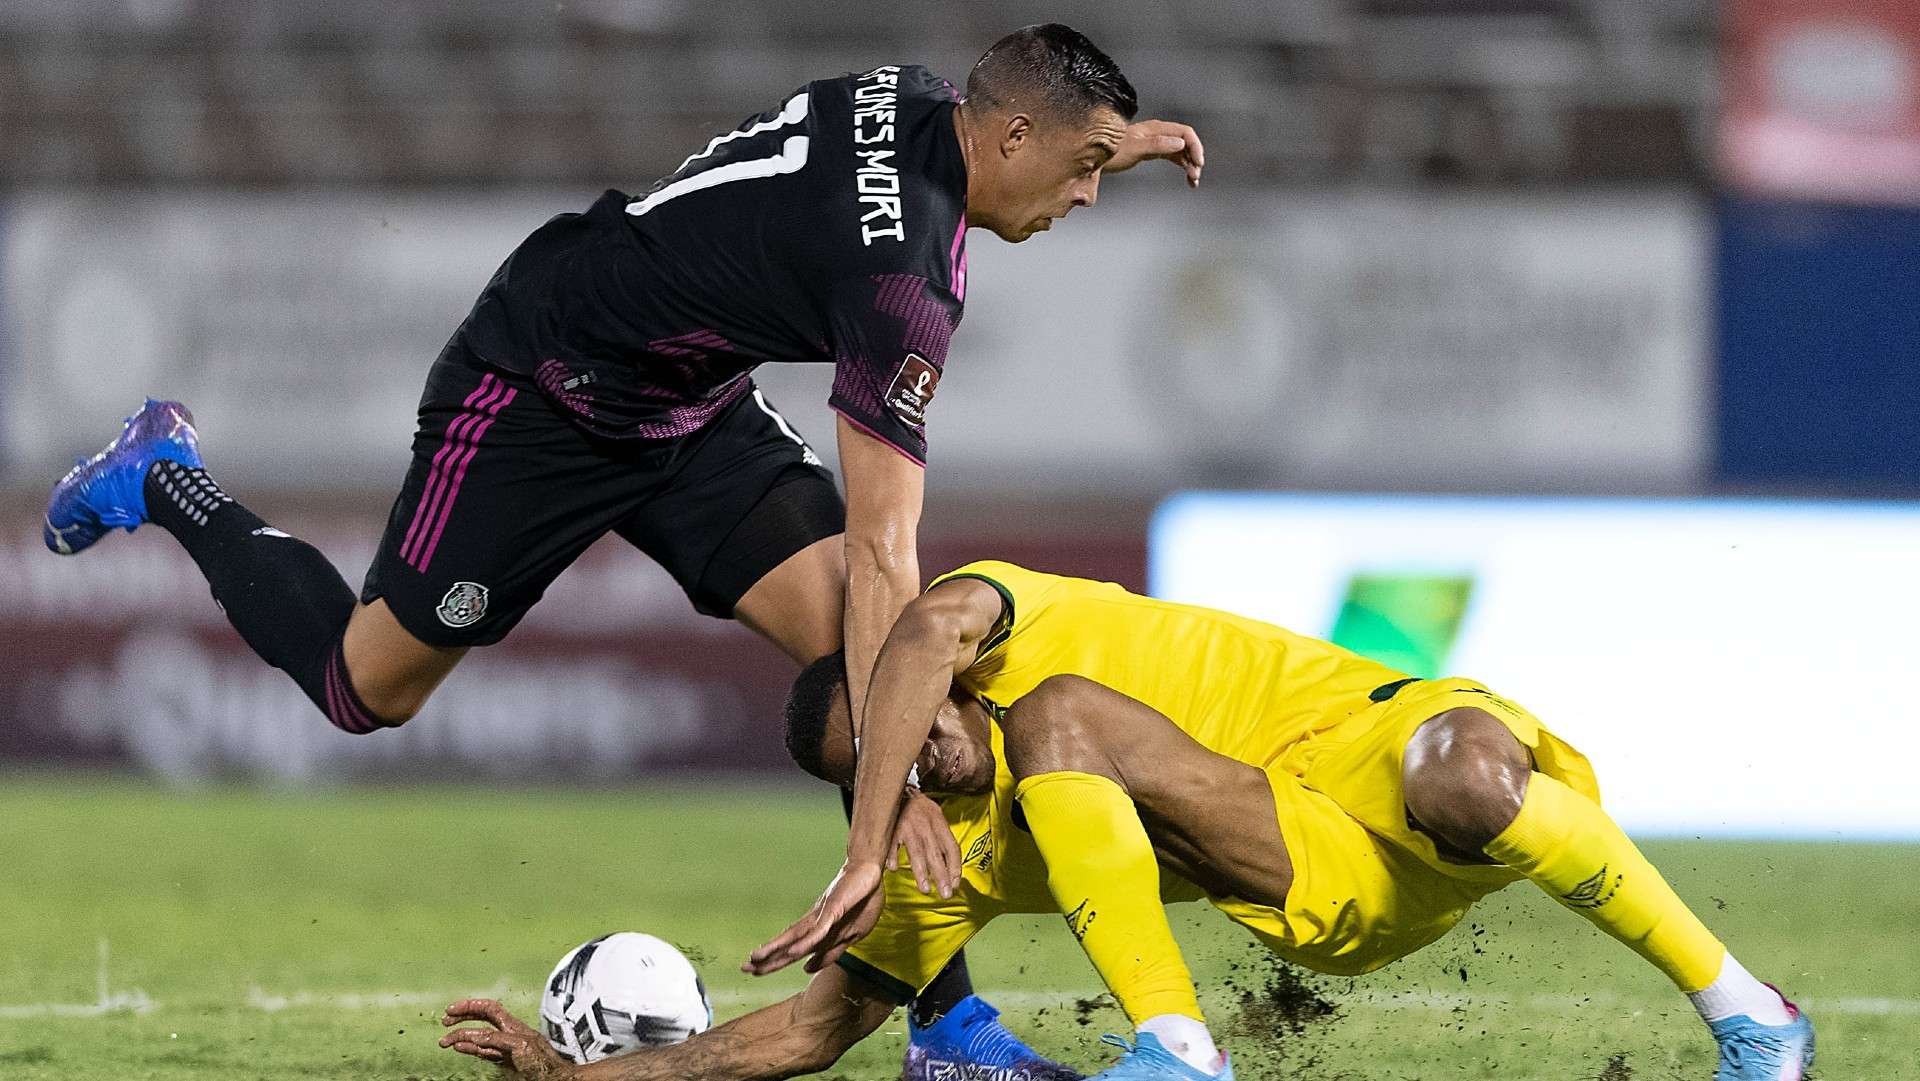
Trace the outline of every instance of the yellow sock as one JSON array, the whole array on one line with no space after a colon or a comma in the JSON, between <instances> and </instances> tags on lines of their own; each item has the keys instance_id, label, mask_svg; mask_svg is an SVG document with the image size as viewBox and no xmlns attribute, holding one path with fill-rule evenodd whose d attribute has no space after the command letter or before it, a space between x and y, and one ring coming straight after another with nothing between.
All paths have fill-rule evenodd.
<instances>
[{"instance_id":1,"label":"yellow sock","mask_svg":"<svg viewBox=\"0 0 1920 1081\"><path fill-rule=\"evenodd\" d=\"M1026 778L1015 791L1029 828L1047 865L1049 890L1106 985L1136 1026L1157 1015L1177 1014L1203 1021L1192 980L1169 926L1160 893L1159 870L1152 846L1130 797L1116 782L1104 777L1075 772L1054 772Z\"/></svg>"},{"instance_id":2,"label":"yellow sock","mask_svg":"<svg viewBox=\"0 0 1920 1081\"><path fill-rule=\"evenodd\" d=\"M1691 994L1707 987L1718 976L1726 949L1677 896L1651 864L1597 804L1550 776L1533 772L1521 810L1513 822L1485 848L1486 855L1522 873L1565 906L1576 911L1660 969L1683 991Z\"/></svg>"}]
</instances>

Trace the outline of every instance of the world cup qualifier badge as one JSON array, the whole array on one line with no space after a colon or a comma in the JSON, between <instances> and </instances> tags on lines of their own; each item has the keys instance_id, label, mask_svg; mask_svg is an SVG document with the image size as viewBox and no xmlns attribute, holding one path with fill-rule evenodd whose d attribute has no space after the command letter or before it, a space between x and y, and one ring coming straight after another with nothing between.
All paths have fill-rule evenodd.
<instances>
[{"instance_id":1,"label":"world cup qualifier badge","mask_svg":"<svg viewBox=\"0 0 1920 1081\"><path fill-rule=\"evenodd\" d=\"M438 619L450 628L462 628L472 625L483 617L487 608L489 593L487 587L473 582L462 581L454 584L445 595L437 611Z\"/></svg>"},{"instance_id":2,"label":"world cup qualifier badge","mask_svg":"<svg viewBox=\"0 0 1920 1081\"><path fill-rule=\"evenodd\" d=\"M917 354L909 352L887 391L886 404L903 422L916 427L924 425L926 408L934 394L940 380L940 371L929 362Z\"/></svg>"}]
</instances>

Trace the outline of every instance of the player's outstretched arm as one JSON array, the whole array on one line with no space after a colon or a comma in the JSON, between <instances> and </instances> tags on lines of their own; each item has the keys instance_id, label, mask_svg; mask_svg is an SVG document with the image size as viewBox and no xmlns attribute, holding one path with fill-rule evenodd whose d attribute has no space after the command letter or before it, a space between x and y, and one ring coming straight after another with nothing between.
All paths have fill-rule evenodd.
<instances>
[{"instance_id":1,"label":"player's outstretched arm","mask_svg":"<svg viewBox=\"0 0 1920 1081\"><path fill-rule=\"evenodd\" d=\"M1104 173L1116 173L1128 170L1142 161L1158 159L1171 160L1182 167L1190 187L1197 188L1204 165L1204 147L1196 131L1188 125L1163 120L1146 120L1129 125L1113 156L1102 168Z\"/></svg>"},{"instance_id":2,"label":"player's outstretched arm","mask_svg":"<svg viewBox=\"0 0 1920 1081\"><path fill-rule=\"evenodd\" d=\"M847 859L838 875L807 915L752 953L743 970L758 975L769 974L808 956L807 971L819 971L870 931L880 917L882 869L893 836L900 793L932 727L935 715L956 677L976 661L980 646L1001 618L1003 599L994 588L974 579L953 579L936 586L907 606L894 626L874 667L855 781L853 817Z\"/></svg>"},{"instance_id":3,"label":"player's outstretched arm","mask_svg":"<svg viewBox=\"0 0 1920 1081\"><path fill-rule=\"evenodd\" d=\"M442 1036L441 1046L498 1064L520 1081L713 1081L770 1081L823 1071L883 1023L895 1006L837 967L821 972L797 995L670 1046L642 1050L581 1066L565 1060L540 1033L517 1018L496 1001L485 999L458 1001L447 1008L442 1024L450 1026L479 1022L491 1027L465 1027Z\"/></svg>"},{"instance_id":4,"label":"player's outstretched arm","mask_svg":"<svg viewBox=\"0 0 1920 1081\"><path fill-rule=\"evenodd\" d=\"M920 590L916 535L924 496L924 468L887 443L839 418L836 431L848 501L845 546L847 585L844 632L849 698L856 737L862 734L864 706L874 662L898 615Z\"/></svg>"}]
</instances>

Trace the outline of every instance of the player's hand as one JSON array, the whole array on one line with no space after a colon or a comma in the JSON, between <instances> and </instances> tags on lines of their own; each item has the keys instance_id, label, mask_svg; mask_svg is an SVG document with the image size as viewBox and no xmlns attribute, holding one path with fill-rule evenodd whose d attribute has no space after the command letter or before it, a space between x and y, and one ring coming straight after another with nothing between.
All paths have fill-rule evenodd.
<instances>
[{"instance_id":1,"label":"player's hand","mask_svg":"<svg viewBox=\"0 0 1920 1081\"><path fill-rule=\"evenodd\" d=\"M863 938L876 925L884 904L883 870L879 863L847 863L808 913L768 943L755 950L741 969L756 976L769 974L811 955L803 969L811 974L836 961L846 948Z\"/></svg>"},{"instance_id":2,"label":"player's hand","mask_svg":"<svg viewBox=\"0 0 1920 1081\"><path fill-rule=\"evenodd\" d=\"M484 1022L492 1028L463 1028L446 1034L438 1041L441 1046L497 1064L511 1077L526 1081L563 1081L573 1075L573 1065L555 1050L545 1036L517 1018L498 1002L490 999L469 999L453 1003L446 1008L442 1021L443 1026L450 1027L468 1022Z\"/></svg>"},{"instance_id":3,"label":"player's hand","mask_svg":"<svg viewBox=\"0 0 1920 1081\"><path fill-rule=\"evenodd\" d=\"M1129 124L1114 155L1102 169L1107 173L1122 172L1146 160L1157 159L1171 160L1183 168L1190 187L1197 188L1204 164L1204 150L1201 140L1193 128L1187 125L1168 121L1148 120Z\"/></svg>"},{"instance_id":4,"label":"player's hand","mask_svg":"<svg viewBox=\"0 0 1920 1081\"><path fill-rule=\"evenodd\" d=\"M908 788L896 824L895 835L886 866L889 871L900 869L900 852L904 848L917 885L923 894L930 894L937 888L942 898L950 898L960 879L962 863L959 847L938 804L917 789Z\"/></svg>"}]
</instances>

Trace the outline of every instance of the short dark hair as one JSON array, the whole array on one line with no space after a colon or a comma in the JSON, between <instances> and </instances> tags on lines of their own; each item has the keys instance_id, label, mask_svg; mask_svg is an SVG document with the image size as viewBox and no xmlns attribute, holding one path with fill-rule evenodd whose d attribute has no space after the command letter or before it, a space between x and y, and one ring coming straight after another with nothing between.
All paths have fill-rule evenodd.
<instances>
[{"instance_id":1,"label":"short dark hair","mask_svg":"<svg viewBox=\"0 0 1920 1081\"><path fill-rule=\"evenodd\" d=\"M1060 113L1083 113L1101 105L1114 109L1123 119L1132 120L1138 109L1137 93L1112 59L1079 32L1061 23L1030 25L1005 36L988 49L972 68L967 81L967 98L989 109L1005 105L1027 105L1035 100Z\"/></svg>"},{"instance_id":2,"label":"short dark hair","mask_svg":"<svg viewBox=\"0 0 1920 1081\"><path fill-rule=\"evenodd\" d=\"M785 707L786 745L792 759L809 774L825 780L824 744L835 698L847 682L845 655L843 650L819 658L805 667L796 678L790 690Z\"/></svg>"}]
</instances>

